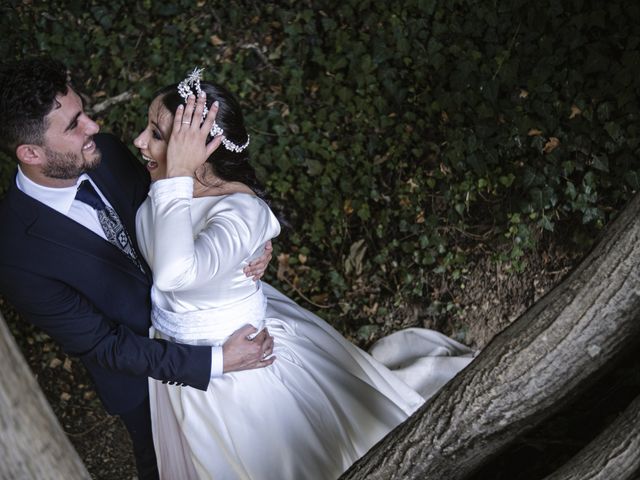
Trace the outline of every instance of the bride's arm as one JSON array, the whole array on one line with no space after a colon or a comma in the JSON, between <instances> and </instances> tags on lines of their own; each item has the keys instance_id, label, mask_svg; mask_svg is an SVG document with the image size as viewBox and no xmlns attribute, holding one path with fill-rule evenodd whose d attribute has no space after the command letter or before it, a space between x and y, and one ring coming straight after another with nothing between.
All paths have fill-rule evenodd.
<instances>
[{"instance_id":1,"label":"bride's arm","mask_svg":"<svg viewBox=\"0 0 640 480\"><path fill-rule=\"evenodd\" d=\"M194 123L193 119L201 119L206 97L202 95L198 99L194 109L194 97L189 97L186 108L180 107L174 118L172 135L167 156L168 163L167 168L167 178L184 175L191 176L218 147L222 141L220 136L215 138L203 149L207 135L211 128L218 110L218 102L213 103L202 126L197 128L198 121ZM264 253L258 258L248 264L244 269L244 273L255 280L259 280L264 274L272 257L272 246L270 240L265 247ZM225 194L236 193L253 193L246 185L236 182L231 182L227 187Z\"/></svg>"},{"instance_id":2,"label":"bride's arm","mask_svg":"<svg viewBox=\"0 0 640 480\"><path fill-rule=\"evenodd\" d=\"M191 207L194 185L194 173L220 144L221 138L216 138L206 146L206 139L215 118L218 108L217 102L212 106L204 122L200 125L206 98L202 93L197 100L191 94L187 100L186 106L179 105L175 114L167 149L166 164L166 179L157 181L152 184L149 194L152 206L152 219L155 250L151 267L154 275L154 283L161 291L170 291L189 287L197 272L197 265L191 219Z\"/></svg>"},{"instance_id":3,"label":"bride's arm","mask_svg":"<svg viewBox=\"0 0 640 480\"><path fill-rule=\"evenodd\" d=\"M211 124L217 110L217 105L213 105L202 127L187 124L191 118L196 124L201 116L205 97L199 97L196 107L192 96L184 109L179 108L175 116L167 153L167 179L155 181L150 190L151 210L155 248L151 266L154 274L154 282L157 288L163 291L173 291L194 288L216 275L222 269L237 268L266 241L279 232L277 222L266 205L254 198L243 195L225 199L224 208L218 209L215 216L208 218L202 230L194 237L192 226L191 207L194 186L193 173L214 150L216 146L206 146L207 126ZM269 247L249 270L265 269L272 254ZM248 187L231 182L225 185L225 194L237 192L246 193Z\"/></svg>"}]
</instances>

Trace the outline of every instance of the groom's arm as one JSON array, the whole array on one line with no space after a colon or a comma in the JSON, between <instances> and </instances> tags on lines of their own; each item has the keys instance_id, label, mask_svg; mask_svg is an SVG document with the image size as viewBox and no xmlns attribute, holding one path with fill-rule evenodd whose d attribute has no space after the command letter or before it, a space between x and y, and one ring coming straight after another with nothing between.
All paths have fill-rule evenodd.
<instances>
[{"instance_id":1,"label":"groom's arm","mask_svg":"<svg viewBox=\"0 0 640 480\"><path fill-rule=\"evenodd\" d=\"M147 376L160 380L184 384L206 391L211 378L234 371L265 367L273 363L274 357L266 359L273 351L273 340L265 329L253 338L256 331L255 327L248 325L235 332L213 355L221 354L220 365L212 370L212 347L180 344L137 334L126 326L107 317L97 310L85 297L63 283L47 279L24 271L0 269L4 279L11 278L11 282L1 282L2 290L7 298L26 319L44 331L69 354L117 372L138 376ZM29 288L15 288L27 284Z\"/></svg>"},{"instance_id":2,"label":"groom's arm","mask_svg":"<svg viewBox=\"0 0 640 480\"><path fill-rule=\"evenodd\" d=\"M182 345L148 337L135 332L130 328L104 315L84 296L64 283L16 269L0 268L0 290L24 318L43 330L59 344L65 352L108 370L134 376L150 377L160 380L184 384L206 391L211 375L211 346ZM137 301L133 299L114 298L115 302Z\"/></svg>"}]
</instances>

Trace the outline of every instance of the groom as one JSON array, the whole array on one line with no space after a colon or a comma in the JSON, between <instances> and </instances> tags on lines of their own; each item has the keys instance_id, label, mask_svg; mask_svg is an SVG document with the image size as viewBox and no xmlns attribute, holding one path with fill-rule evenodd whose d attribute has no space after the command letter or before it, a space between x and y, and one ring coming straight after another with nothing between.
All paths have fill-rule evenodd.
<instances>
[{"instance_id":1,"label":"groom","mask_svg":"<svg viewBox=\"0 0 640 480\"><path fill-rule=\"evenodd\" d=\"M262 360L273 350L273 340L265 330L249 341L255 329L249 325L237 332L221 347L182 345L149 338L151 273L137 248L135 233L135 213L147 194L149 179L147 172L123 144L111 135L98 134L99 126L84 113L82 100L67 82L67 74L64 65L50 59L37 59L0 66L0 146L17 159L18 168L5 198L0 205L0 292L31 322L46 332L69 354L79 357L94 380L96 390L107 411L122 418L132 438L139 479L156 479L158 475L152 440L147 383L150 377L186 387L206 390L210 379L225 372L265 367L273 360ZM89 182L89 189L100 197L98 208L77 189L84 180ZM250 273L261 276L271 256L268 251ZM105 203L115 213L105 224Z\"/></svg>"}]
</instances>

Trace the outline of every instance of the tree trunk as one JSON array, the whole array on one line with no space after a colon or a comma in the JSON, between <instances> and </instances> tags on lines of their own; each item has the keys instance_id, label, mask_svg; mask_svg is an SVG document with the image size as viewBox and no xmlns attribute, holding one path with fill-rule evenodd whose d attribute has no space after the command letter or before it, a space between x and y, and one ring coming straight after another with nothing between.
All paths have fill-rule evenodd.
<instances>
[{"instance_id":1,"label":"tree trunk","mask_svg":"<svg viewBox=\"0 0 640 480\"><path fill-rule=\"evenodd\" d=\"M596 247L566 279L493 339L474 361L410 418L388 435L343 475L342 479L463 479L516 437L559 410L568 401L587 386L626 347L639 338L640 330L640 195L636 195L627 207L609 227ZM639 456L637 449L632 455Z\"/></svg>"},{"instance_id":2,"label":"tree trunk","mask_svg":"<svg viewBox=\"0 0 640 480\"><path fill-rule=\"evenodd\" d=\"M63 479L67 480L90 479L90 476L57 420L14 341L0 313L0 358L2 367L0 369L0 459L0 478L13 480L24 479Z\"/></svg>"},{"instance_id":3,"label":"tree trunk","mask_svg":"<svg viewBox=\"0 0 640 480\"><path fill-rule=\"evenodd\" d=\"M630 480L637 479L640 472L640 413L640 395L626 409L612 424L565 465L544 480Z\"/></svg>"}]
</instances>

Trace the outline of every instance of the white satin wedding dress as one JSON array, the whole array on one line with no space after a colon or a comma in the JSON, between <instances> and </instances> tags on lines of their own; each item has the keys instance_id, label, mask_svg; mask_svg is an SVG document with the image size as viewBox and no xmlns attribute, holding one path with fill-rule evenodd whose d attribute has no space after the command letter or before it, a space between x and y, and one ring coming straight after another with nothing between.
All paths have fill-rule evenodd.
<instances>
[{"instance_id":1,"label":"white satin wedding dress","mask_svg":"<svg viewBox=\"0 0 640 480\"><path fill-rule=\"evenodd\" d=\"M193 181L185 177L154 182L148 198L137 213L137 233L141 249L154 273L152 334L178 342L221 345L229 335L248 322L259 329L266 327L274 338L276 362L267 368L231 373L212 380L207 391L149 380L154 441L162 479L249 479L262 480L335 479L470 361L472 351L437 332L412 328L387 337L376 345L372 352L398 372L393 373L370 355L346 341L335 329L267 284L247 279L241 268L261 253L265 242L279 234L280 226L264 201L249 194L192 198Z\"/></svg>"}]
</instances>

